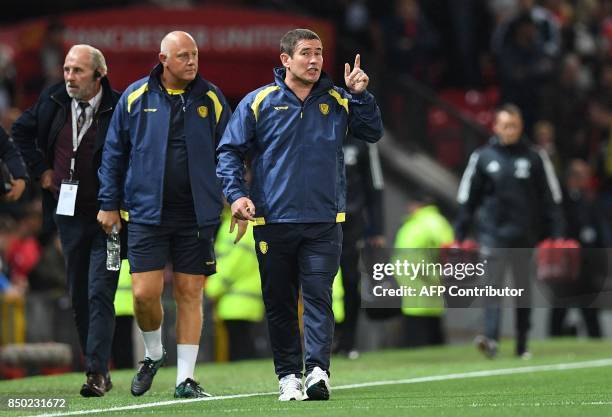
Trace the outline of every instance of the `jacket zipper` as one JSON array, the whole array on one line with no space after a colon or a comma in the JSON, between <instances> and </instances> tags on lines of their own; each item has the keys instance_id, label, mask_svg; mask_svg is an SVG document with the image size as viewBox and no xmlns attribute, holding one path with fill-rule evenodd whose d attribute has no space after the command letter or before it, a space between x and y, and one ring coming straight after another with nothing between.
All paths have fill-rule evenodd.
<instances>
[{"instance_id":1,"label":"jacket zipper","mask_svg":"<svg viewBox=\"0 0 612 417\"><path fill-rule=\"evenodd\" d=\"M301 131L300 126L306 104L311 100L313 100L323 95L323 92L312 96L312 91L304 100L300 100L297 96L291 89L287 88L300 103L300 118L298 121L297 131L299 136L298 137L299 143L302 144L303 142L303 134ZM303 152L299 152L299 159L300 163L299 168L301 170L305 163L304 159ZM300 206L305 207L305 203L308 201L304 193L299 193L302 197L302 201L300 201ZM307 189L306 184L306 176L302 176L302 180L303 182L302 187L303 191Z\"/></svg>"},{"instance_id":2,"label":"jacket zipper","mask_svg":"<svg viewBox=\"0 0 612 417\"><path fill-rule=\"evenodd\" d=\"M181 98L182 106L183 113L186 113L186 102L183 96L183 94L179 94L180 100Z\"/></svg>"},{"instance_id":3,"label":"jacket zipper","mask_svg":"<svg viewBox=\"0 0 612 417\"><path fill-rule=\"evenodd\" d=\"M183 106L183 112L185 113L184 118L184 132L188 131L187 127L187 123L186 108L199 100L207 94L203 93L198 96L193 98L188 104L181 93L180 96ZM197 207L197 202L192 190L192 199L194 207L196 214L196 223L197 221L197 215L198 211L196 207ZM188 168L190 179L190 184L192 180L191 177L191 172L189 169L189 152L187 152L187 160ZM185 147L188 148L187 139L187 134L185 134ZM200 232L199 229L199 222L198 225L198 229L197 234L199 239ZM214 131L212 134L214 135Z\"/></svg>"}]
</instances>

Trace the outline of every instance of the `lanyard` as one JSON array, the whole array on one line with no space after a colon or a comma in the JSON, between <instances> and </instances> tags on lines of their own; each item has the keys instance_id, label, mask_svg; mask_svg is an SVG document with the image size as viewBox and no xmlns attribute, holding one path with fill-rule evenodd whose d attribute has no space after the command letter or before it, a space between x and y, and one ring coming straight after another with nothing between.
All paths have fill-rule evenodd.
<instances>
[{"instance_id":1,"label":"lanyard","mask_svg":"<svg viewBox=\"0 0 612 417\"><path fill-rule=\"evenodd\" d=\"M79 133L77 135L77 111L79 107L78 103L76 103L76 110L75 108L75 104L74 100L71 104L72 112L71 110L72 118L72 149L73 151L70 163L70 181L74 180L73 179L73 175L75 170L75 164L76 154L78 149L85 134L93 122L93 107L92 110L92 116L87 118L87 109L81 109L82 112L85 112L85 121Z\"/></svg>"}]
</instances>

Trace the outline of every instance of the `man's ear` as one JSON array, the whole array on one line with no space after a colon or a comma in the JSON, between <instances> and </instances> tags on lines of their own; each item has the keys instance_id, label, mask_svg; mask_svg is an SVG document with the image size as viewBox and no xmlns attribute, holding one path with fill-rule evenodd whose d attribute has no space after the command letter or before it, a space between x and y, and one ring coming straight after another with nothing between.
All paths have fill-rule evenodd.
<instances>
[{"instance_id":1,"label":"man's ear","mask_svg":"<svg viewBox=\"0 0 612 417\"><path fill-rule=\"evenodd\" d=\"M160 52L158 56L159 58L160 64L161 62L164 66L167 60L167 56L164 54Z\"/></svg>"},{"instance_id":2,"label":"man's ear","mask_svg":"<svg viewBox=\"0 0 612 417\"><path fill-rule=\"evenodd\" d=\"M289 66L291 58L287 53L281 53L280 58L282 64L285 68L289 68Z\"/></svg>"}]
</instances>

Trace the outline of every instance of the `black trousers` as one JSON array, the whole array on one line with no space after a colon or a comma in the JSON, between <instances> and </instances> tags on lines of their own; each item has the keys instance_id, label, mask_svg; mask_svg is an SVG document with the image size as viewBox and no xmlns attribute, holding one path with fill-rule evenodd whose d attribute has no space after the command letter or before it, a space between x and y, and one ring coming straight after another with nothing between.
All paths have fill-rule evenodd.
<instances>
[{"instance_id":1,"label":"black trousers","mask_svg":"<svg viewBox=\"0 0 612 417\"><path fill-rule=\"evenodd\" d=\"M588 338L602 338L602 333L599 318L599 308L584 308L578 308L581 312L587 331ZM551 309L550 324L550 335L553 336L569 336L565 331L566 327L565 323L565 319L569 309L565 307L559 307Z\"/></svg>"},{"instance_id":2,"label":"black trousers","mask_svg":"<svg viewBox=\"0 0 612 417\"><path fill-rule=\"evenodd\" d=\"M94 217L56 215L55 219L58 229L66 266L68 288L72 303L72 307L81 348L85 358L85 372L107 374L114 331L114 297L117 287L119 271L107 271L106 266L106 244L107 236Z\"/></svg>"},{"instance_id":3,"label":"black trousers","mask_svg":"<svg viewBox=\"0 0 612 417\"><path fill-rule=\"evenodd\" d=\"M262 284L262 290L276 374L281 378L290 374L302 375L304 364L307 375L316 365L325 370L329 370L334 327L334 319L332 309L332 284L339 267L342 239L342 229L338 223L289 224L279 223L255 227L254 234ZM305 356L303 361L298 318L298 298L300 289L305 309L303 315Z\"/></svg>"},{"instance_id":4,"label":"black trousers","mask_svg":"<svg viewBox=\"0 0 612 417\"><path fill-rule=\"evenodd\" d=\"M345 318L343 322L337 325L337 335L338 339L336 349L338 352L342 351L347 352L355 348L356 333L361 304L361 300L359 288L360 281L359 260L360 262L358 243L362 237L362 225L360 221L352 220L347 220L347 222L342 224L343 236L342 251L340 265L342 272L342 280L344 292L343 305L344 303ZM358 216L351 216L348 218L359 219Z\"/></svg>"}]
</instances>

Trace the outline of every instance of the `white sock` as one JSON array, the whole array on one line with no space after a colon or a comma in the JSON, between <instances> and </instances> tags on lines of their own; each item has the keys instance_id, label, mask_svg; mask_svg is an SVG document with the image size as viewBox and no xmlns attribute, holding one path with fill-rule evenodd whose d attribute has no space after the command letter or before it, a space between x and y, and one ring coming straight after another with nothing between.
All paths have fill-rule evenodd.
<instances>
[{"instance_id":1,"label":"white sock","mask_svg":"<svg viewBox=\"0 0 612 417\"><path fill-rule=\"evenodd\" d=\"M194 371L199 349L199 345L179 344L177 346L177 372L176 387L187 378L194 379Z\"/></svg>"},{"instance_id":2,"label":"white sock","mask_svg":"<svg viewBox=\"0 0 612 417\"><path fill-rule=\"evenodd\" d=\"M163 354L163 349L161 335L161 325L160 328L156 330L147 332L140 330L142 335L145 347L145 356L153 360L158 360L162 358Z\"/></svg>"}]
</instances>

